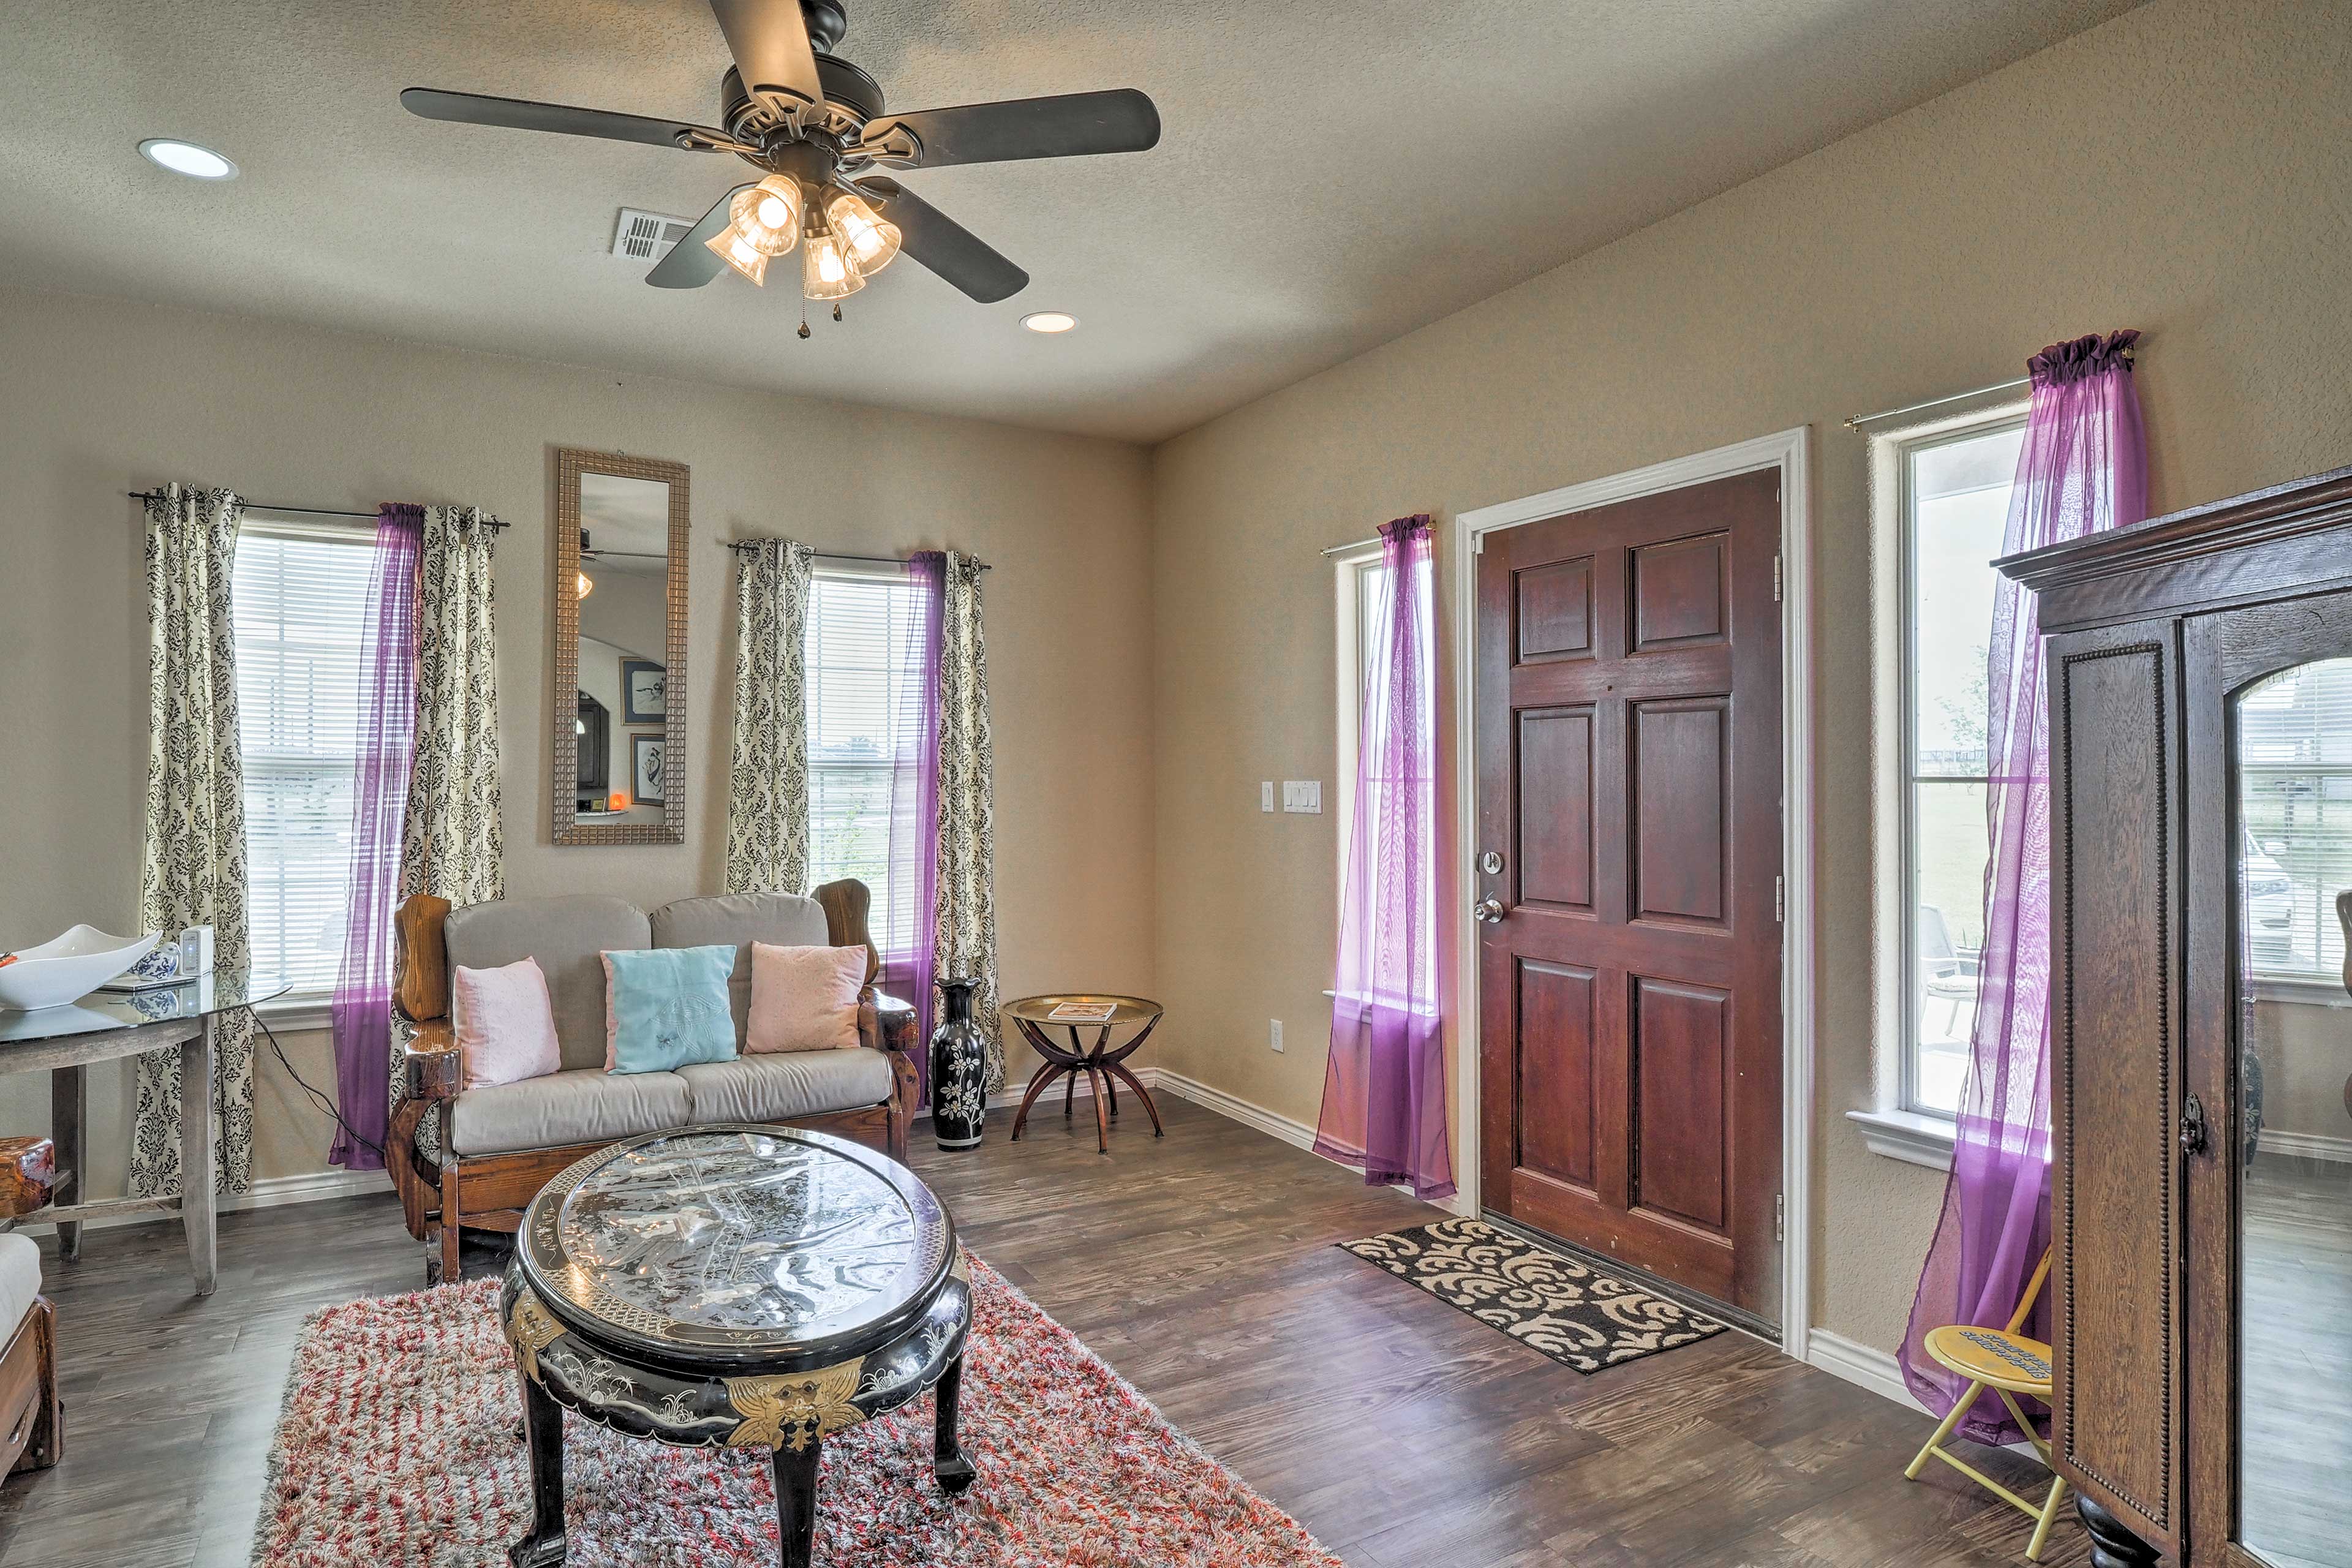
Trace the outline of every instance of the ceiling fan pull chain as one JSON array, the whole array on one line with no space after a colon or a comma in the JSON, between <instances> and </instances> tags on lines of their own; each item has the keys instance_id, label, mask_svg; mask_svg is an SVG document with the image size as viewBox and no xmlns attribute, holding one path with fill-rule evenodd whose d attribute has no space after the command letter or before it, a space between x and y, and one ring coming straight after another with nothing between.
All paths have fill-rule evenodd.
<instances>
[{"instance_id":1,"label":"ceiling fan pull chain","mask_svg":"<svg viewBox=\"0 0 2352 1568\"><path fill-rule=\"evenodd\" d=\"M838 323L844 320L842 306L837 302L833 306L832 316L834 321Z\"/></svg>"},{"instance_id":2,"label":"ceiling fan pull chain","mask_svg":"<svg viewBox=\"0 0 2352 1568\"><path fill-rule=\"evenodd\" d=\"M801 302L801 321L797 335L804 341L812 336L806 315L806 300L804 296Z\"/></svg>"}]
</instances>

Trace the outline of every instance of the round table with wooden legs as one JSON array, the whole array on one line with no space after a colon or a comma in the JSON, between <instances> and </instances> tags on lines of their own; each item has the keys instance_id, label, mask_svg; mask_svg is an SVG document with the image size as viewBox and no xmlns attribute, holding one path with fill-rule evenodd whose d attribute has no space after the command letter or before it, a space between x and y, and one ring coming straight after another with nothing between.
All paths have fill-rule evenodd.
<instances>
[{"instance_id":1,"label":"round table with wooden legs","mask_svg":"<svg viewBox=\"0 0 2352 1568\"><path fill-rule=\"evenodd\" d=\"M1076 1080L1083 1073L1093 1088L1099 1152L1107 1155L1108 1125L1118 1117L1116 1080L1123 1080L1139 1099L1153 1122L1155 1138L1165 1134L1150 1094L1124 1063L1150 1036L1164 1011L1157 1002L1129 996L1064 994L1028 997L1009 1004L1003 1008L1025 1039L1045 1059L1045 1065L1033 1075L1015 1120L1011 1140L1019 1142L1032 1104L1055 1080L1066 1077L1065 1118L1073 1114ZM1115 1029L1140 1025L1135 1034L1115 1048L1110 1043ZM1055 1042L1046 1031L1056 1025L1067 1029L1067 1048ZM1097 1031L1090 1047L1082 1039L1081 1029Z\"/></svg>"}]
</instances>

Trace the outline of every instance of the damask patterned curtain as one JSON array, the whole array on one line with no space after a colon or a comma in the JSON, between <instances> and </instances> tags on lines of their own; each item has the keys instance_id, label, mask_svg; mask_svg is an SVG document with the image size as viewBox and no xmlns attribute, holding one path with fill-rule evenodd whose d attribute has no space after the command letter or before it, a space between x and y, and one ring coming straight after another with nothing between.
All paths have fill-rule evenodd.
<instances>
[{"instance_id":1,"label":"damask patterned curtain","mask_svg":"<svg viewBox=\"0 0 2352 1568\"><path fill-rule=\"evenodd\" d=\"M986 566L972 557L949 550L944 555L938 684L938 836L934 959L935 973L978 980L972 1009L986 1037L989 1093L1003 1087L1004 1067L998 1005L997 944L992 894L992 752L981 605L981 579Z\"/></svg>"},{"instance_id":2,"label":"damask patterned curtain","mask_svg":"<svg viewBox=\"0 0 2352 1568\"><path fill-rule=\"evenodd\" d=\"M807 891L810 829L803 642L814 551L807 544L783 539L760 539L736 545L739 611L724 891Z\"/></svg>"},{"instance_id":3,"label":"damask patterned curtain","mask_svg":"<svg viewBox=\"0 0 2352 1568\"><path fill-rule=\"evenodd\" d=\"M151 629L150 681L151 742L141 887L141 926L172 935L193 923L214 927L215 966L239 969L249 962L246 856L231 587L242 500L226 489L203 490L169 483L147 502L145 565ZM136 1196L165 1196L180 1190L181 1053L170 1048L140 1058L130 1177ZM253 1061L250 1014L222 1016L217 1025L214 1119L216 1188L228 1194L247 1191L252 1180Z\"/></svg>"},{"instance_id":4,"label":"damask patterned curtain","mask_svg":"<svg viewBox=\"0 0 2352 1568\"><path fill-rule=\"evenodd\" d=\"M415 721L412 767L403 831L399 890L402 898L429 892L459 907L502 898L504 889L500 818L499 707L495 658L493 556L498 521L476 508L429 506L424 511L416 613Z\"/></svg>"}]
</instances>

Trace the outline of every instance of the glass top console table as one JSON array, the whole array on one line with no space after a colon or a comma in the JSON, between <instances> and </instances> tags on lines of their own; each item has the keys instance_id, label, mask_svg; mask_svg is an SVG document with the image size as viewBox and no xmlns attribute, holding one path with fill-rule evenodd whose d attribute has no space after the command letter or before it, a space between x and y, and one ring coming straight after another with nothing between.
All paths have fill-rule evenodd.
<instances>
[{"instance_id":1,"label":"glass top console table","mask_svg":"<svg viewBox=\"0 0 2352 1568\"><path fill-rule=\"evenodd\" d=\"M281 977L226 969L184 984L133 993L95 992L72 1003L31 1011L0 1010L0 1074L47 1069L51 1079L52 1131L58 1171L52 1203L0 1225L0 1229L25 1224L55 1223L62 1258L79 1258L83 1222L116 1214L161 1211L182 1215L197 1295L210 1295L216 1281L213 1100L216 1032L224 1017L283 994L289 987ZM168 1048L180 1051L182 1090L180 1135L183 1194L79 1203L86 1178L86 1077L89 1065Z\"/></svg>"}]
</instances>

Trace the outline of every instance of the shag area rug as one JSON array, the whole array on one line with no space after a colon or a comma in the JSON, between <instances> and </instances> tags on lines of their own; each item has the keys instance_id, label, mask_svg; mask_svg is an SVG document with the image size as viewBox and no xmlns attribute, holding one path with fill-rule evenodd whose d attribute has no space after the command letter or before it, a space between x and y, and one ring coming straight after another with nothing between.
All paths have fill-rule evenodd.
<instances>
[{"instance_id":1,"label":"shag area rug","mask_svg":"<svg viewBox=\"0 0 2352 1568\"><path fill-rule=\"evenodd\" d=\"M1189 1440L1070 1332L974 1258L974 1317L962 1393L961 1441L980 1477L961 1499L947 1498L932 1479L932 1398L825 1439L814 1559L839 1568L1342 1568L1304 1530ZM507 1546L526 1531L530 1497L514 1362L498 1327L494 1279L328 1308L309 1319L296 1351L278 1425L251 1561L267 1568L504 1568ZM779 1551L770 1461L765 1450L685 1450L621 1436L566 1415L569 1568L695 1568L776 1563Z\"/></svg>"},{"instance_id":2,"label":"shag area rug","mask_svg":"<svg viewBox=\"0 0 2352 1568\"><path fill-rule=\"evenodd\" d=\"M1652 1290L1593 1269L1573 1258L1543 1250L1516 1236L1479 1220L1455 1219L1338 1244L1559 1363L1584 1373L1693 1342L1723 1331L1727 1326Z\"/></svg>"}]
</instances>

